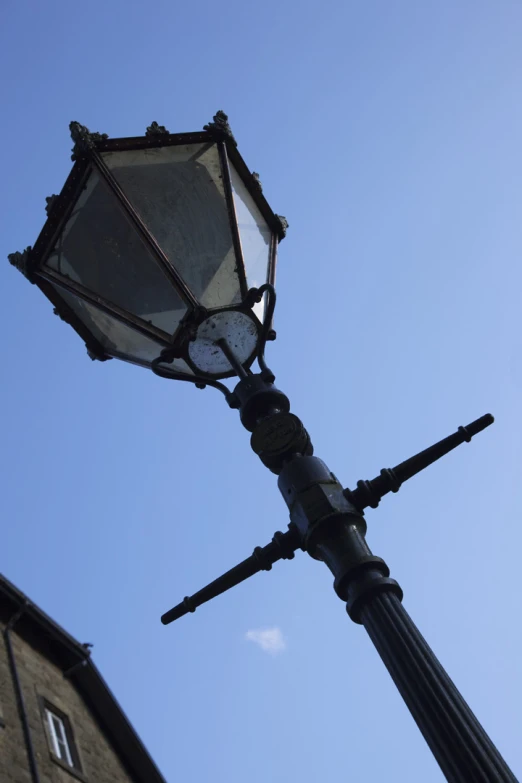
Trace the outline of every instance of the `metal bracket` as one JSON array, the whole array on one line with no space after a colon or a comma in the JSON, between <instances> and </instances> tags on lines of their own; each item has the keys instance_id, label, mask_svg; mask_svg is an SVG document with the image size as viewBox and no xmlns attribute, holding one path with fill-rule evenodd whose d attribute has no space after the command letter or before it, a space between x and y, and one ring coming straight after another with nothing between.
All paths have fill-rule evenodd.
<instances>
[{"instance_id":1,"label":"metal bracket","mask_svg":"<svg viewBox=\"0 0 522 783\"><path fill-rule=\"evenodd\" d=\"M270 336L271 327L276 301L276 295L274 287L269 284L265 284L258 288L251 288L242 303L243 307L251 308L256 302L260 302L264 294L268 294L268 303L259 338L257 356L256 356L261 372L259 376L245 371L243 377L261 377L264 383L273 384L275 377L272 371L268 369L264 357L266 343ZM204 375L198 375L190 376L173 371L159 365L171 362L178 354L176 349L170 347L164 349L158 357L152 361L151 368L154 374L167 379L191 382L199 389L204 389L207 385L223 393L230 407L235 409L241 406L236 390L232 391L224 384ZM202 313L196 313L193 322L195 328L202 319ZM234 368L234 363L228 354L226 346L221 346ZM242 378L242 374L238 372L239 377Z\"/></svg>"},{"instance_id":2,"label":"metal bracket","mask_svg":"<svg viewBox=\"0 0 522 783\"><path fill-rule=\"evenodd\" d=\"M262 570L270 571L274 563L281 559L293 559L295 551L301 547L300 537L294 527L290 525L288 531L284 533L279 531L275 533L271 542L264 547L256 547L251 556L190 597L185 597L182 602L164 614L160 619L165 626L190 612L195 612L197 607L237 585Z\"/></svg>"},{"instance_id":3,"label":"metal bracket","mask_svg":"<svg viewBox=\"0 0 522 783\"><path fill-rule=\"evenodd\" d=\"M472 437L491 425L494 421L494 417L490 414L486 414L465 427L460 426L456 432L391 469L382 469L379 476L369 481L361 480L357 482L357 490L345 489L344 496L360 511L367 507L377 508L381 499L390 492L397 493L404 482L423 470L464 442L470 442Z\"/></svg>"},{"instance_id":4,"label":"metal bracket","mask_svg":"<svg viewBox=\"0 0 522 783\"><path fill-rule=\"evenodd\" d=\"M272 564L281 559L292 559L297 548L306 551L314 557L324 560L336 575L335 588L340 597L347 588L347 582L357 570L374 571L380 588L394 591L401 598L402 592L396 582L390 578L385 562L375 557L363 546L365 529L363 510L369 506L375 509L383 496L390 492L397 492L402 484L459 445L467 441L493 423L494 419L490 413L465 426L460 428L453 434L391 469L382 470L379 476L370 481L358 481L356 490L342 489L335 477L319 459L302 455L288 462L280 477L279 486L296 522L291 521L287 533L277 532L268 546L256 548L251 556L164 614L161 619L163 624L169 624L262 570L271 570ZM350 530L355 533L355 546L348 559L342 557L338 562L322 541L321 530L330 525L340 529L346 517L350 517ZM355 585L349 600L350 617L359 623L360 606L363 602L365 585ZM258 374L247 380L263 382ZM262 420L263 424L270 421L269 417ZM374 584L367 589L376 589Z\"/></svg>"}]
</instances>

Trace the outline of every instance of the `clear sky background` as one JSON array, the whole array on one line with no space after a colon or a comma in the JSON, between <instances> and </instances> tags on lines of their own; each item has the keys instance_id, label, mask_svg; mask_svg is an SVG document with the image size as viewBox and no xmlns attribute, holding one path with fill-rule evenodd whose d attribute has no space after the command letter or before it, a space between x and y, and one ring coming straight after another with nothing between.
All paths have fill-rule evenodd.
<instances>
[{"instance_id":1,"label":"clear sky background","mask_svg":"<svg viewBox=\"0 0 522 783\"><path fill-rule=\"evenodd\" d=\"M84 2L4 0L0 14L2 153L0 200L2 256L33 243L45 219L45 197L60 189L71 166L68 124L72 119L113 137L142 134L153 119L175 131L198 130L221 108L227 111L246 163L260 173L268 200L292 225L279 251L277 342L268 346L268 361L312 436L316 451L347 486L377 474L489 411L496 416L495 425L421 474L367 515L369 544L388 564L405 591L404 603L515 772L522 773L521 547L522 389L522 2L518 0L282 0L185 3L111 0ZM162 380L130 364L90 362L80 339L52 313L52 306L5 261L0 267L2 356L1 415L1 571L80 641L93 642L96 661L169 783L326 781L432 783L443 778L363 629L349 621L326 568L299 553L165 629L160 614L242 559L288 523L274 478L250 451L248 435L218 393ZM250 631L279 628L286 648L272 655L247 637Z\"/></svg>"}]
</instances>

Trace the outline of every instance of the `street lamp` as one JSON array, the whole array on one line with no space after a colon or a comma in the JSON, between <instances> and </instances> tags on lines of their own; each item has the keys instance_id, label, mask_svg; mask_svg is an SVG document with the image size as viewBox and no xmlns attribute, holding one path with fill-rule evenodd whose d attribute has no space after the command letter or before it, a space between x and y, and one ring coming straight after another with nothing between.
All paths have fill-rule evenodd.
<instances>
[{"instance_id":1,"label":"street lamp","mask_svg":"<svg viewBox=\"0 0 522 783\"><path fill-rule=\"evenodd\" d=\"M250 172L238 151L225 114L219 111L202 132L172 134L154 121L143 137L112 139L71 122L74 166L59 196L47 198L47 220L33 248L9 256L9 261L46 295L59 315L83 338L92 359L118 358L150 369L162 377L191 382L200 388L212 386L224 394L230 407L238 409L243 426L251 433L251 446L266 467L278 476L278 485L291 513L287 532L277 532L269 544L255 549L253 555L166 613L161 622L168 624L280 559L292 559L298 548L325 563L334 575L334 590L345 603L351 619L366 629L446 777L451 783L516 783L516 779L402 606L402 591L382 559L373 555L366 542L365 507L376 508L384 494L398 491L402 483L494 422L489 414L370 481L359 481L355 490L346 489L314 453L311 440L301 421L291 412L288 398L274 386L275 377L264 360L266 341L276 338L272 326L275 303L275 273L277 244L286 235L287 221L273 212L264 197L258 175ZM221 380L240 377L232 391ZM260 371L250 369L256 360Z\"/></svg>"},{"instance_id":2,"label":"street lamp","mask_svg":"<svg viewBox=\"0 0 522 783\"><path fill-rule=\"evenodd\" d=\"M277 243L284 235L287 222L273 214L262 193L258 177L250 173L237 150L225 116L220 112L204 132L172 135L154 122L144 137L110 140L104 135L92 134L78 123L71 123L75 164L60 195L48 198L48 219L33 249L9 258L54 303L57 313L84 338L91 356L97 359L118 358L150 368L161 352L171 370L190 380L201 374L214 381L237 373L224 352L216 346L218 339L225 340L245 373L252 364L263 328L265 301L264 293L252 295L248 292L274 282Z\"/></svg>"}]
</instances>

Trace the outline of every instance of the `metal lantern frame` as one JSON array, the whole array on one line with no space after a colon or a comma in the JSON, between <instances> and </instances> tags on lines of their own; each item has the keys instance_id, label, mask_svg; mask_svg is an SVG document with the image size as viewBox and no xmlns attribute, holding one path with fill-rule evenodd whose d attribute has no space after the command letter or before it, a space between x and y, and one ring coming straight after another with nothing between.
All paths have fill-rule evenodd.
<instances>
[{"instance_id":1,"label":"metal lantern frame","mask_svg":"<svg viewBox=\"0 0 522 783\"><path fill-rule=\"evenodd\" d=\"M286 219L274 213L263 194L259 176L250 171L239 152L226 115L221 110L201 132L172 134L154 121L148 128L145 136L109 139L106 134L93 133L75 121L69 125L74 143L72 158L74 165L60 193L47 198L47 219L33 248L11 255L10 260L32 283L36 284L55 307L55 313L71 326L85 342L90 358L103 361L116 358L156 371L163 369L170 377L202 384L224 378L237 377L237 368L211 375L200 371L191 359L188 348L202 322L213 314L233 311L245 313L255 322L259 342L241 367L248 370L261 348L259 340L276 339L271 323L262 323L251 308L275 282L278 244L285 237L288 224ZM103 153L133 151L188 145L217 146L220 169L242 300L238 305L213 308L204 308L158 242L104 160ZM117 200L119 207L159 266L187 309L172 335L94 292L80 283L45 265L93 171L97 172ZM249 289L230 172L231 163L271 232L266 279L261 289ZM58 292L62 289L140 334L157 342L162 355L154 361L143 360L114 350L107 350ZM166 365L175 358L183 359L193 374L170 370ZM265 315L271 318L274 309L268 304Z\"/></svg>"}]
</instances>

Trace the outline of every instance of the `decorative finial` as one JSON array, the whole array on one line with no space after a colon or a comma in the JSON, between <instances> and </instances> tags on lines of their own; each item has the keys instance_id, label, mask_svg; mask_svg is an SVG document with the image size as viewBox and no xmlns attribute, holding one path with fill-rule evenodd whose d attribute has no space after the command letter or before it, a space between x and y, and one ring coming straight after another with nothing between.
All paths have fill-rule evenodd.
<instances>
[{"instance_id":1,"label":"decorative finial","mask_svg":"<svg viewBox=\"0 0 522 783\"><path fill-rule=\"evenodd\" d=\"M278 220L281 226L279 235L280 239L282 239L286 236L288 228L289 228L289 224L286 218L280 215L275 215Z\"/></svg>"},{"instance_id":2,"label":"decorative finial","mask_svg":"<svg viewBox=\"0 0 522 783\"><path fill-rule=\"evenodd\" d=\"M212 122L204 126L204 130L212 133L217 140L229 141L236 146L238 146L228 122L228 116L220 109L214 116Z\"/></svg>"},{"instance_id":3,"label":"decorative finial","mask_svg":"<svg viewBox=\"0 0 522 783\"><path fill-rule=\"evenodd\" d=\"M93 361L106 361L112 358L104 353L100 353L96 350L93 350L93 348L86 344L87 354L89 358Z\"/></svg>"},{"instance_id":4,"label":"decorative finial","mask_svg":"<svg viewBox=\"0 0 522 783\"><path fill-rule=\"evenodd\" d=\"M164 125L160 125L155 121L153 121L150 126L147 127L146 133L146 137L153 138L161 137L162 136L169 135L169 132Z\"/></svg>"},{"instance_id":5,"label":"decorative finial","mask_svg":"<svg viewBox=\"0 0 522 783\"><path fill-rule=\"evenodd\" d=\"M260 179L260 175L256 172L253 172L252 175L253 181L254 179L255 184L261 193L263 191L262 184Z\"/></svg>"},{"instance_id":6,"label":"decorative finial","mask_svg":"<svg viewBox=\"0 0 522 783\"><path fill-rule=\"evenodd\" d=\"M71 158L74 161L89 154L95 147L96 143L104 140L108 138L108 134L101 134L97 132L90 132L88 128L73 120L69 126L74 145Z\"/></svg>"},{"instance_id":7,"label":"decorative finial","mask_svg":"<svg viewBox=\"0 0 522 783\"><path fill-rule=\"evenodd\" d=\"M68 324L71 325L70 317L69 319L58 307L54 307L53 309L53 313L63 321Z\"/></svg>"},{"instance_id":8,"label":"decorative finial","mask_svg":"<svg viewBox=\"0 0 522 783\"><path fill-rule=\"evenodd\" d=\"M31 246L29 246L22 252L16 252L8 255L9 262L22 273L25 277L31 281L29 258L31 250Z\"/></svg>"},{"instance_id":9,"label":"decorative finial","mask_svg":"<svg viewBox=\"0 0 522 783\"><path fill-rule=\"evenodd\" d=\"M112 358L93 346L86 343L85 345L88 355L91 360L105 361ZM64 322L74 327L73 320L68 313L68 311L55 306L52 312Z\"/></svg>"},{"instance_id":10,"label":"decorative finial","mask_svg":"<svg viewBox=\"0 0 522 783\"><path fill-rule=\"evenodd\" d=\"M51 195L52 196L46 197L45 202L46 200L46 205L45 210L48 216L49 216L52 210L54 204L58 197L55 193Z\"/></svg>"}]
</instances>

